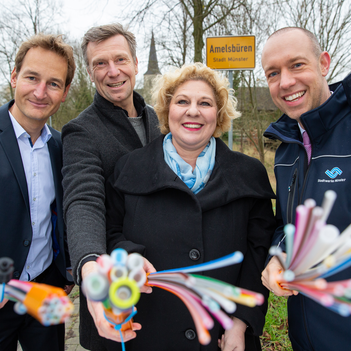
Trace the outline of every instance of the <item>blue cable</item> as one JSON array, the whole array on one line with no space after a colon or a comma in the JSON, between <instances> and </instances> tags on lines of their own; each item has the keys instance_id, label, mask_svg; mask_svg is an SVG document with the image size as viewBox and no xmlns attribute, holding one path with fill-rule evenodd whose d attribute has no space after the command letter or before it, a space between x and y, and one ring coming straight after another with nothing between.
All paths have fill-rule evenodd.
<instances>
[{"instance_id":1,"label":"blue cable","mask_svg":"<svg viewBox=\"0 0 351 351\"><path fill-rule=\"evenodd\" d=\"M137 311L135 307L133 307L133 312L125 319L123 323L119 324L115 324L114 327L115 330L118 330L121 338L122 351L125 351L125 344L123 338L122 332L121 329L122 325L128 322L136 315ZM105 312L104 311L104 316L107 321L112 324L111 322L106 316Z\"/></svg>"},{"instance_id":2,"label":"blue cable","mask_svg":"<svg viewBox=\"0 0 351 351\"><path fill-rule=\"evenodd\" d=\"M4 298L5 290L5 285L7 284L3 283L1 284L0 285L0 303L3 302Z\"/></svg>"},{"instance_id":3,"label":"blue cable","mask_svg":"<svg viewBox=\"0 0 351 351\"><path fill-rule=\"evenodd\" d=\"M326 278L339 272L347 268L351 265L351 257L348 257L348 258L336 265L329 270L325 273L320 276L320 278Z\"/></svg>"},{"instance_id":4,"label":"blue cable","mask_svg":"<svg viewBox=\"0 0 351 351\"><path fill-rule=\"evenodd\" d=\"M119 328L118 330L120 335L122 348L122 351L125 351L125 344L123 338L122 332Z\"/></svg>"},{"instance_id":5,"label":"blue cable","mask_svg":"<svg viewBox=\"0 0 351 351\"><path fill-rule=\"evenodd\" d=\"M240 251L236 251L236 252L230 254L226 256L204 263L192 266L174 269L159 271L154 273L150 273L150 275L162 273L182 272L185 273L192 272L196 272L210 270L230 265L234 264L239 263L243 260L243 255Z\"/></svg>"}]
</instances>

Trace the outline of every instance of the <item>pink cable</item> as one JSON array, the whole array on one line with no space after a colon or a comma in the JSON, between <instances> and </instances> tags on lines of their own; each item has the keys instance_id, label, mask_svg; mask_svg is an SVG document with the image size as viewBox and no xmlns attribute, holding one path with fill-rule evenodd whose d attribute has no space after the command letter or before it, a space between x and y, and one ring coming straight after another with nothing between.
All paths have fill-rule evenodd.
<instances>
[{"instance_id":1,"label":"pink cable","mask_svg":"<svg viewBox=\"0 0 351 351\"><path fill-rule=\"evenodd\" d=\"M303 293L316 301L324 306L329 306L333 305L334 301L334 298L330 295L315 289L311 288L308 287L302 284L288 283L289 284L282 283L284 284L280 284L285 288L285 287L291 290L297 290Z\"/></svg>"},{"instance_id":2,"label":"pink cable","mask_svg":"<svg viewBox=\"0 0 351 351\"><path fill-rule=\"evenodd\" d=\"M305 230L306 229L309 216L309 212L307 208L303 205L300 205L296 207L296 213L295 228L296 226L294 237L293 251L290 264L293 262L296 255L303 241Z\"/></svg>"},{"instance_id":3,"label":"pink cable","mask_svg":"<svg viewBox=\"0 0 351 351\"><path fill-rule=\"evenodd\" d=\"M29 282L23 281L12 279L7 284L11 286L15 287L22 290L26 292L29 292L31 290L32 286L33 285Z\"/></svg>"},{"instance_id":4,"label":"pink cable","mask_svg":"<svg viewBox=\"0 0 351 351\"><path fill-rule=\"evenodd\" d=\"M181 299L188 309L193 319L198 335L199 342L204 345L206 345L210 342L211 338L209 333L205 325L210 325L209 320L211 321L213 327L213 321L211 318L201 305L193 298L192 293L187 291L182 288L174 286L173 284L165 283L153 282L149 277L148 285L158 287L168 291L172 293ZM202 316L206 316L203 320Z\"/></svg>"},{"instance_id":5,"label":"pink cable","mask_svg":"<svg viewBox=\"0 0 351 351\"><path fill-rule=\"evenodd\" d=\"M325 225L324 223L320 221L316 221L316 222L308 237L309 238L305 238L303 245L288 268L293 271L297 269L304 261L308 256L307 256L311 248L317 241L319 237L319 232L321 228Z\"/></svg>"}]
</instances>

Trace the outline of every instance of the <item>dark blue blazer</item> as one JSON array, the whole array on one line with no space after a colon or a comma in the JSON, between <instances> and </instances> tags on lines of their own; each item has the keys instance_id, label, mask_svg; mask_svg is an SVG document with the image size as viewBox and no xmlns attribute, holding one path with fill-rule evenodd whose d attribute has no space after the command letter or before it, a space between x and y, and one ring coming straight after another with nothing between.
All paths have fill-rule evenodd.
<instances>
[{"instance_id":1,"label":"dark blue blazer","mask_svg":"<svg viewBox=\"0 0 351 351\"><path fill-rule=\"evenodd\" d=\"M8 110L14 102L14 100L0 107L0 257L11 257L14 261L14 271L13 278L19 278L25 264L32 240L32 232L27 183L20 152L17 141L9 115ZM52 134L48 144L54 180L56 199L57 220L53 236L58 245L58 251L55 263L61 273L68 283L72 283L72 278L66 272L66 266L70 266L67 245L65 229L63 220L62 201L62 176L61 172L62 164L62 147L60 133L49 127Z\"/></svg>"}]
</instances>

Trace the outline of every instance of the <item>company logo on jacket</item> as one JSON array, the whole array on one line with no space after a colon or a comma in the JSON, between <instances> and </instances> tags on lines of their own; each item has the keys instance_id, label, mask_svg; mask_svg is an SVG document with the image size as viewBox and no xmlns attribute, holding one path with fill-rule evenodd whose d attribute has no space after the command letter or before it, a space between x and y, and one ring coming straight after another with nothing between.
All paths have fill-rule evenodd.
<instances>
[{"instance_id":1,"label":"company logo on jacket","mask_svg":"<svg viewBox=\"0 0 351 351\"><path fill-rule=\"evenodd\" d=\"M330 171L328 170L324 173L327 175L332 179L336 178L337 176L342 174L343 173L341 169L337 167L335 167Z\"/></svg>"},{"instance_id":2,"label":"company logo on jacket","mask_svg":"<svg viewBox=\"0 0 351 351\"><path fill-rule=\"evenodd\" d=\"M331 170L327 169L325 172L325 174L331 179L318 179L318 182L326 182L331 183L338 182L342 182L346 181L345 177L343 180L342 178L334 179L336 178L342 174L343 172L339 167L335 167Z\"/></svg>"}]
</instances>

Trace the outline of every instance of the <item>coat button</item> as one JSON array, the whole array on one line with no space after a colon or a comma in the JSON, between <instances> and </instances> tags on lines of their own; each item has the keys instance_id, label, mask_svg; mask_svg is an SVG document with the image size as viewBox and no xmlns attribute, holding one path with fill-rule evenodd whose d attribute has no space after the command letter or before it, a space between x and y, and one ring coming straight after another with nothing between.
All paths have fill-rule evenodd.
<instances>
[{"instance_id":1,"label":"coat button","mask_svg":"<svg viewBox=\"0 0 351 351\"><path fill-rule=\"evenodd\" d=\"M190 329L189 329L185 331L185 337L189 340L194 340L196 338L196 334L194 330Z\"/></svg>"},{"instance_id":2,"label":"coat button","mask_svg":"<svg viewBox=\"0 0 351 351\"><path fill-rule=\"evenodd\" d=\"M23 243L24 246L27 247L30 245L30 240L24 240Z\"/></svg>"},{"instance_id":3,"label":"coat button","mask_svg":"<svg viewBox=\"0 0 351 351\"><path fill-rule=\"evenodd\" d=\"M17 279L21 276L20 275L19 271L14 271L13 276L13 278Z\"/></svg>"},{"instance_id":4,"label":"coat button","mask_svg":"<svg viewBox=\"0 0 351 351\"><path fill-rule=\"evenodd\" d=\"M189 255L190 259L194 261L200 260L199 259L201 255L200 256L200 251L196 249L192 249L191 251L190 249Z\"/></svg>"}]
</instances>

